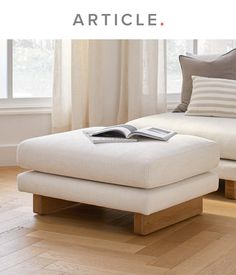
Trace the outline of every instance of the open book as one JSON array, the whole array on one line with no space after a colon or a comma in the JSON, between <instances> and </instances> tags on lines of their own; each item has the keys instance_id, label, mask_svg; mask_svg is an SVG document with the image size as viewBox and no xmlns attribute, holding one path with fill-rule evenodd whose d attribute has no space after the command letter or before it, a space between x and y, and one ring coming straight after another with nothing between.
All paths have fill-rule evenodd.
<instances>
[{"instance_id":1,"label":"open book","mask_svg":"<svg viewBox=\"0 0 236 275\"><path fill-rule=\"evenodd\" d=\"M163 141L167 141L173 136L177 133L176 132L164 129L156 128L152 127L139 129L131 125L125 124L120 124L122 125L118 125L104 128L100 130L96 131L92 133L87 133L85 134L89 135L90 139L93 143L100 143L121 142L130 142L137 141L141 137L155 139Z\"/></svg>"}]
</instances>

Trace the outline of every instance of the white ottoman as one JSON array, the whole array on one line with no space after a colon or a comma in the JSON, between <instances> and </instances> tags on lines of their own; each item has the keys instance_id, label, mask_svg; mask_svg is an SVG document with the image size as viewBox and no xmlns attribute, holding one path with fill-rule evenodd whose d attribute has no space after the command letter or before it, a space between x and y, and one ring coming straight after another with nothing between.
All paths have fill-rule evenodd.
<instances>
[{"instance_id":1,"label":"white ottoman","mask_svg":"<svg viewBox=\"0 0 236 275\"><path fill-rule=\"evenodd\" d=\"M202 196L218 189L218 176L212 170L217 167L219 160L219 150L215 142L197 137L185 135L176 135L167 142L147 140L141 142L108 144L92 144L83 133L81 130L30 139L21 143L18 148L18 164L23 168L35 171L22 173L18 177L18 187L20 191L34 193L34 212L41 214L46 214L59 209L79 202L134 212L134 224L135 232L141 234L147 234L161 228L201 213L202 209Z\"/></svg>"}]
</instances>

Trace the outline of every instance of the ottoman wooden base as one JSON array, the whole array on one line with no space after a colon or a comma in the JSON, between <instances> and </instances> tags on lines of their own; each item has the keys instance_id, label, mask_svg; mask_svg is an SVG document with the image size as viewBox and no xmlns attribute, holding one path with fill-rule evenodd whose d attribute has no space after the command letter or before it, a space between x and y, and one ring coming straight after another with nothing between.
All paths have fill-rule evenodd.
<instances>
[{"instance_id":1,"label":"ottoman wooden base","mask_svg":"<svg viewBox=\"0 0 236 275\"><path fill-rule=\"evenodd\" d=\"M78 205L80 203L68 201L65 200L48 197L35 194L33 194L33 212L38 214L40 215L44 215L53 213L70 207Z\"/></svg>"},{"instance_id":2,"label":"ottoman wooden base","mask_svg":"<svg viewBox=\"0 0 236 275\"><path fill-rule=\"evenodd\" d=\"M201 214L203 209L202 197L200 197L195 199L188 201L158 212L154 213L150 215L144 215L136 213L134 216L134 232L141 235L146 235L158 230L174 224L194 216Z\"/></svg>"},{"instance_id":3,"label":"ottoman wooden base","mask_svg":"<svg viewBox=\"0 0 236 275\"><path fill-rule=\"evenodd\" d=\"M149 215L145 215L137 213L134 214L134 233L142 235L146 235L158 230L174 224L184 220L191 217L198 215L202 213L202 197L194 199L169 208ZM34 212L41 215L53 213L64 209L70 207L77 205L78 203L39 195L33 194L33 208Z\"/></svg>"}]
</instances>

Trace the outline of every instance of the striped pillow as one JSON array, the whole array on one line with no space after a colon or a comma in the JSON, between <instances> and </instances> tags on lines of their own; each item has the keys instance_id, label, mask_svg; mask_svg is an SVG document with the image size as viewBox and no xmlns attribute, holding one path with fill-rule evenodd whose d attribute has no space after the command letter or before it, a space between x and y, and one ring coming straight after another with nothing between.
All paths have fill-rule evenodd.
<instances>
[{"instance_id":1,"label":"striped pillow","mask_svg":"<svg viewBox=\"0 0 236 275\"><path fill-rule=\"evenodd\" d=\"M192 76L193 84L192 94L189 106L185 114L191 116L203 116L226 117L236 117L236 80L225 79L217 78L211 78L196 76Z\"/></svg>"}]
</instances>

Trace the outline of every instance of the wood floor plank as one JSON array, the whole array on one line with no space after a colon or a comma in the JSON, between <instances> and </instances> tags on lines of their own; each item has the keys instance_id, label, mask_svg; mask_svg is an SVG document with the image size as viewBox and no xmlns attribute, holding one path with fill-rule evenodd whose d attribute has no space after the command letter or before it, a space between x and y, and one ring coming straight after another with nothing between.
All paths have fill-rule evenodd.
<instances>
[{"instance_id":1,"label":"wood floor plank","mask_svg":"<svg viewBox=\"0 0 236 275\"><path fill-rule=\"evenodd\" d=\"M219 259L218 259L214 262L201 270L202 271L197 274L201 275L210 274L212 275L217 274L230 274L236 270L236 248L234 248L230 250L224 255Z\"/></svg>"},{"instance_id":2,"label":"wood floor plank","mask_svg":"<svg viewBox=\"0 0 236 275\"><path fill-rule=\"evenodd\" d=\"M1 272L1 275L12 275L16 274L18 275L35 274L35 272L40 272L47 266L54 263L54 260L43 258L39 256L38 256L31 258L16 265Z\"/></svg>"},{"instance_id":3,"label":"wood floor plank","mask_svg":"<svg viewBox=\"0 0 236 275\"><path fill-rule=\"evenodd\" d=\"M122 272L128 272L132 270L138 274L162 274L167 271L167 269L148 265L157 260L153 257L149 256L142 256L137 254L123 253L94 248L94 249L75 246L63 246L58 242L43 241L36 244L37 247L41 247L48 250L46 253L41 254L41 257L43 257L60 261L72 263L87 266L91 266L97 268L108 269L117 271Z\"/></svg>"},{"instance_id":4,"label":"wood floor plank","mask_svg":"<svg viewBox=\"0 0 236 275\"><path fill-rule=\"evenodd\" d=\"M19 206L20 205L11 204L7 201L8 202L4 204L1 200L0 202L0 213L6 212L7 211L12 210ZM2 190L0 187L0 192L2 192Z\"/></svg>"},{"instance_id":5,"label":"wood floor plank","mask_svg":"<svg viewBox=\"0 0 236 275\"><path fill-rule=\"evenodd\" d=\"M223 257L226 253L228 253L231 249L236 247L236 243L229 239L223 237L217 240L216 240L212 243L191 257L182 262L178 265L166 273L166 275L173 275L171 274L180 275L190 275L199 273L202 270L210 264L211 264Z\"/></svg>"},{"instance_id":6,"label":"wood floor plank","mask_svg":"<svg viewBox=\"0 0 236 275\"><path fill-rule=\"evenodd\" d=\"M114 227L109 227L104 226L104 229L100 226L90 225L86 223L81 222L80 224L75 224L71 223L65 219L62 224L59 220L59 223L55 218L53 223L45 221L44 217L35 217L35 219L31 220L24 224L24 227L30 228L34 230L43 230L60 233L77 235L80 236L109 240L114 241L124 242L128 241L133 237L133 233L130 231L124 232ZM46 217L49 219L51 217Z\"/></svg>"},{"instance_id":7,"label":"wood floor plank","mask_svg":"<svg viewBox=\"0 0 236 275\"><path fill-rule=\"evenodd\" d=\"M0 258L0 272L10 268L18 264L36 256L45 252L46 250L42 248L38 247L35 247L29 246L27 247L19 250L15 252Z\"/></svg>"},{"instance_id":8,"label":"wood floor plank","mask_svg":"<svg viewBox=\"0 0 236 275\"><path fill-rule=\"evenodd\" d=\"M69 275L69 274L71 275L71 273L69 273L58 271L47 270L43 268L43 269L38 270L40 271L36 271L35 270L34 275ZM24 275L26 274L21 274Z\"/></svg>"},{"instance_id":9,"label":"wood floor plank","mask_svg":"<svg viewBox=\"0 0 236 275\"><path fill-rule=\"evenodd\" d=\"M70 255L70 257L77 259L79 256L81 261L83 259L87 260L86 257L87 257L106 258L109 260L113 260L118 261L130 261L130 263L134 263L145 264L153 263L156 259L156 258L152 256L135 254L131 253L127 253L126 251L121 252L117 251L100 248L94 247L84 247L76 245L69 244L65 242L55 241L44 240L33 244L33 246L42 248L47 250L50 251L56 252L66 256ZM42 258L44 255L43 253Z\"/></svg>"},{"instance_id":10,"label":"wood floor plank","mask_svg":"<svg viewBox=\"0 0 236 275\"><path fill-rule=\"evenodd\" d=\"M183 221L174 225L160 230L151 234L144 236L141 237L137 235L133 235L133 236L134 237L127 241L127 243L131 243L148 246L162 239L167 237L174 232L182 228L188 224L192 223L193 218L190 218L190 219Z\"/></svg>"},{"instance_id":11,"label":"wood floor plank","mask_svg":"<svg viewBox=\"0 0 236 275\"><path fill-rule=\"evenodd\" d=\"M108 269L97 268L80 265L78 264L61 261L58 261L46 267L46 270L62 272L66 272L70 274L79 274L98 275L105 275L103 274L110 275L127 275L131 273L129 273L116 271Z\"/></svg>"},{"instance_id":12,"label":"wood floor plank","mask_svg":"<svg viewBox=\"0 0 236 275\"><path fill-rule=\"evenodd\" d=\"M159 257L157 261L152 265L154 265L167 268L172 268L189 258L206 247L214 241L220 238L222 235L218 233L214 232L207 231L203 231L198 234L175 247Z\"/></svg>"},{"instance_id":13,"label":"wood floor plank","mask_svg":"<svg viewBox=\"0 0 236 275\"><path fill-rule=\"evenodd\" d=\"M7 242L14 240L18 238L26 235L32 232L33 232L33 230L28 228L20 227L22 226L18 226L11 229L0 234L0 245L1 245Z\"/></svg>"},{"instance_id":14,"label":"wood floor plank","mask_svg":"<svg viewBox=\"0 0 236 275\"><path fill-rule=\"evenodd\" d=\"M205 206L206 212L210 212L212 214L216 214L216 215L220 212L222 216L229 217L236 217L236 203L235 201L231 202L230 200L226 201L220 201L220 202L216 200L208 200L207 207L207 209Z\"/></svg>"},{"instance_id":15,"label":"wood floor plank","mask_svg":"<svg viewBox=\"0 0 236 275\"><path fill-rule=\"evenodd\" d=\"M146 274L151 274L155 275L164 274L168 270L165 269L148 265L142 265L136 262L137 263L126 261L117 261L113 259L109 261L105 258L97 258L90 255L85 259L82 259L74 257L69 257L61 254L55 251L50 251L47 253L43 254L44 257L56 260L58 264L59 262L61 267L63 262L63 269L59 267L55 268L55 264L52 269L51 267L50 270L65 270L66 266L70 266L74 269L79 269L80 266L86 267L88 271L90 268L95 269L106 270L116 272L128 274L137 274L141 275ZM66 269L69 270L69 268ZM77 273L72 273L75 274Z\"/></svg>"},{"instance_id":16,"label":"wood floor plank","mask_svg":"<svg viewBox=\"0 0 236 275\"><path fill-rule=\"evenodd\" d=\"M29 222L33 220L33 216L31 215L18 215L17 217L13 218L10 219L6 221L1 224L0 225L0 234L7 231L17 227L18 226L23 226Z\"/></svg>"},{"instance_id":17,"label":"wood floor plank","mask_svg":"<svg viewBox=\"0 0 236 275\"><path fill-rule=\"evenodd\" d=\"M118 242L102 239L79 236L69 234L65 234L47 231L43 230L38 230L40 231L35 231L27 235L30 237L40 238L45 240L58 241L62 241L70 244L84 246L89 247L93 247L106 249L123 252L124 251L130 253L135 253L144 248L144 246L142 245L131 244L123 242Z\"/></svg>"},{"instance_id":18,"label":"wood floor plank","mask_svg":"<svg viewBox=\"0 0 236 275\"><path fill-rule=\"evenodd\" d=\"M14 221L17 219L15 218L21 218L23 217L19 217L19 212L17 211L14 210L16 209L10 209L12 210L5 211L1 213L0 214L0 220L2 223L0 226L1 227L5 226L3 224L3 222ZM33 215L31 214L27 216L31 217Z\"/></svg>"},{"instance_id":19,"label":"wood floor plank","mask_svg":"<svg viewBox=\"0 0 236 275\"><path fill-rule=\"evenodd\" d=\"M41 241L41 239L32 237L28 237L25 236L18 238L14 240L8 241L10 242L5 243L0 246L0 258L10 254L14 252L29 246L40 241Z\"/></svg>"},{"instance_id":20,"label":"wood floor plank","mask_svg":"<svg viewBox=\"0 0 236 275\"><path fill-rule=\"evenodd\" d=\"M152 243L152 244L147 246L143 249L137 252L138 254L154 256L154 257L158 257L164 254L173 249L180 244L200 233L200 232L209 228L209 225L202 224L196 223L192 221L192 222L177 230L172 233L166 237L161 239L156 242Z\"/></svg>"}]
</instances>

